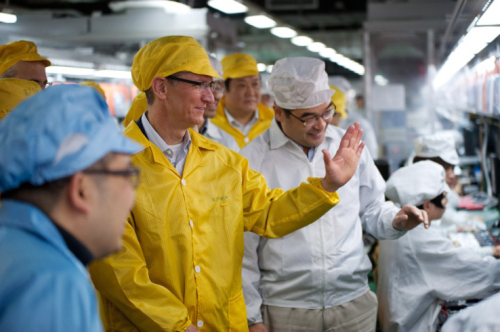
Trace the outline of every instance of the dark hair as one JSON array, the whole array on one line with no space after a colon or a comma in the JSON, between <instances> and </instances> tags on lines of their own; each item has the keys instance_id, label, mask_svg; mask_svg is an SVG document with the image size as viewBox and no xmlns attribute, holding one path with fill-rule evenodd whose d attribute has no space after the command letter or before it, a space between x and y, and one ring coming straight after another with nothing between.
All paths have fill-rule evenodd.
<instances>
[{"instance_id":1,"label":"dark hair","mask_svg":"<svg viewBox=\"0 0 500 332\"><path fill-rule=\"evenodd\" d=\"M227 78L224 82L224 85L225 91L229 92L230 89L229 88L230 83L232 79L231 78Z\"/></svg>"},{"instance_id":2,"label":"dark hair","mask_svg":"<svg viewBox=\"0 0 500 332\"><path fill-rule=\"evenodd\" d=\"M152 87L145 91L145 94L147 102L148 105L152 105L155 99L154 92L152 88Z\"/></svg>"},{"instance_id":3,"label":"dark hair","mask_svg":"<svg viewBox=\"0 0 500 332\"><path fill-rule=\"evenodd\" d=\"M447 167L454 166L454 165L448 163L439 157L421 157L417 156L413 158L413 163L418 163L416 162L422 161L429 160L439 164L444 168L446 169Z\"/></svg>"}]
</instances>

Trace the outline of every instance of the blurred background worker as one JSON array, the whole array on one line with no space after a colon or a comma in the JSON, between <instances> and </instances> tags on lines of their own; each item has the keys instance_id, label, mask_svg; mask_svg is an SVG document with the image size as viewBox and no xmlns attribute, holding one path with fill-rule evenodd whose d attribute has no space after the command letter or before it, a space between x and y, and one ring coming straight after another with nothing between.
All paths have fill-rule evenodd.
<instances>
[{"instance_id":1,"label":"blurred background worker","mask_svg":"<svg viewBox=\"0 0 500 332\"><path fill-rule=\"evenodd\" d=\"M496 332L499 330L500 322L500 316L498 313L498 308L500 308L500 293L497 293L481 301L477 304L465 309L464 309L453 315L446 321L441 330L443 332L467 332L471 331L484 332Z\"/></svg>"},{"instance_id":2,"label":"blurred background worker","mask_svg":"<svg viewBox=\"0 0 500 332\"><path fill-rule=\"evenodd\" d=\"M260 102L261 81L256 61L251 55L240 53L236 53L226 56L222 60L223 77L225 81L225 85L224 96L219 103L215 117L211 122L216 125L234 137L239 147L242 148L270 127L274 114L272 110Z\"/></svg>"},{"instance_id":3,"label":"blurred background worker","mask_svg":"<svg viewBox=\"0 0 500 332\"><path fill-rule=\"evenodd\" d=\"M333 103L335 110L335 111L330 121L330 124L336 126L336 127L340 127L340 125L341 119L345 119L347 118L346 107L346 99L344 93L334 86L330 84L330 88L334 90L336 92L332 95L331 99Z\"/></svg>"},{"instance_id":4,"label":"blurred background worker","mask_svg":"<svg viewBox=\"0 0 500 332\"><path fill-rule=\"evenodd\" d=\"M323 165L326 169L324 178L312 178L298 187L286 192L280 189L269 189L263 177L248 167L248 161L239 154L199 134L190 128L203 123L206 105L213 102L213 78L219 75L211 65L205 49L192 37L168 36L151 41L136 54L132 68L132 75L137 88L145 93L149 108L138 121L129 123L124 133L144 145L144 150L134 155L132 160L141 168L144 185L138 188L136 204L129 216L124 235L124 250L106 259L95 263L89 268L95 287L99 291L107 330L160 332L169 331L244 331L248 329L241 277L241 270L244 248L244 231L251 231L267 237L281 237L313 222L339 202L336 191L350 179L355 172L363 147L359 126L354 126L347 131L340 143L342 147L332 160L326 156Z\"/></svg>"},{"instance_id":5,"label":"blurred background worker","mask_svg":"<svg viewBox=\"0 0 500 332\"><path fill-rule=\"evenodd\" d=\"M371 268L370 262L364 250L361 234L363 228L377 237L396 239L425 219L416 207L407 206L400 210L391 203L384 203L385 184L368 153L363 152L356 173L338 193L343 197L340 203L321 217L319 222L311 224L281 239L267 239L251 233L245 233L245 253L242 272L244 295L248 313L248 322L251 331L273 331L277 332L300 331L340 331L344 332L375 331L377 312L377 296L368 287L367 275ZM250 167L264 175L270 187L289 189L296 187L311 177L322 177L325 173L322 153L334 154L342 149L341 140L344 130L327 124L334 113L332 98L335 91L329 88L324 61L307 57L291 57L276 61L269 79L269 87L275 96L275 108L276 119L268 130L241 151L248 159Z\"/></svg>"},{"instance_id":6,"label":"blurred background worker","mask_svg":"<svg viewBox=\"0 0 500 332\"><path fill-rule=\"evenodd\" d=\"M441 304L447 300L461 300L486 297L500 288L500 261L491 257L483 257L468 248L456 248L450 240L442 235L431 226L427 231L421 225L396 241L380 241L377 293L380 305L379 317L383 331L435 331L438 323L438 315L442 308ZM413 204L419 206L427 212L430 220L439 220L443 215L447 201L447 194L450 190L446 182L445 169L433 161L421 161L396 171L387 182L386 196L397 204ZM495 256L500 258L500 249L495 247Z\"/></svg>"},{"instance_id":7,"label":"blurred background worker","mask_svg":"<svg viewBox=\"0 0 500 332\"><path fill-rule=\"evenodd\" d=\"M483 221L469 217L465 214L457 213L460 200L457 190L458 177L455 173L459 163L459 157L455 145L455 140L452 133L448 131L442 131L434 134L421 136L414 140L414 144L415 150L409 158L408 163L415 163L424 160L430 160L439 164L445 169L446 181L451 190L448 194L448 205L441 219L434 222L436 228L439 228L444 235L464 229L483 230L487 227ZM487 256L492 254L491 247L479 247L474 249Z\"/></svg>"},{"instance_id":8,"label":"blurred background worker","mask_svg":"<svg viewBox=\"0 0 500 332\"><path fill-rule=\"evenodd\" d=\"M3 257L0 261L0 331L102 331L95 294L85 267L88 263L120 250L127 216L134 203L134 188L138 179L138 170L132 166L129 155L138 151L141 147L119 133L104 101L94 90L86 87L60 85L40 93L23 102L0 123L0 190L2 194L2 204L0 208L0 251Z\"/></svg>"},{"instance_id":9,"label":"blurred background worker","mask_svg":"<svg viewBox=\"0 0 500 332\"><path fill-rule=\"evenodd\" d=\"M223 95L224 89L224 82L222 79L222 65L218 59L211 55L209 55L210 63L220 76L220 78L215 78L213 79L215 87L213 91L214 103L207 103L204 114L204 123L200 125L198 130L200 134L204 135L204 136L229 148L234 151L239 151L239 147L234 138L229 134L212 123L211 119L213 119L216 115L216 111L219 103Z\"/></svg>"},{"instance_id":10,"label":"blurred background worker","mask_svg":"<svg viewBox=\"0 0 500 332\"><path fill-rule=\"evenodd\" d=\"M18 79L10 78L0 78L0 121L13 109L22 101L27 98L41 91L40 87L37 83L30 81Z\"/></svg>"},{"instance_id":11,"label":"blurred background worker","mask_svg":"<svg viewBox=\"0 0 500 332\"><path fill-rule=\"evenodd\" d=\"M45 58L39 55L36 45L33 42L21 40L0 46L0 78L15 78L32 81L38 84L43 89L47 88L48 84L45 68L51 65L51 62Z\"/></svg>"}]
</instances>

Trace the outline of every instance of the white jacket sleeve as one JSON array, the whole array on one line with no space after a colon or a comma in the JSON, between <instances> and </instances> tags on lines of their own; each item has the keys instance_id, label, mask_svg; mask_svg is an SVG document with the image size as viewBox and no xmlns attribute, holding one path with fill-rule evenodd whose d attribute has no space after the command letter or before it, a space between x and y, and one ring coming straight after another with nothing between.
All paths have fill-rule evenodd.
<instances>
[{"instance_id":1,"label":"white jacket sleeve","mask_svg":"<svg viewBox=\"0 0 500 332\"><path fill-rule=\"evenodd\" d=\"M470 331L493 332L497 332L500 325L500 317L498 314L498 308L500 308L500 293L498 293L473 306L460 311L449 318L443 326L442 328L442 332L463 332Z\"/></svg>"},{"instance_id":2,"label":"white jacket sleeve","mask_svg":"<svg viewBox=\"0 0 500 332\"><path fill-rule=\"evenodd\" d=\"M466 247L455 247L450 240L439 236L433 236L429 233L426 239L411 241L412 250L420 266L424 280L433 291L435 297L445 300L457 300L479 298L484 298L500 288L500 261L492 257L482 257L475 252Z\"/></svg>"},{"instance_id":3,"label":"white jacket sleeve","mask_svg":"<svg viewBox=\"0 0 500 332\"><path fill-rule=\"evenodd\" d=\"M259 235L249 232L245 232L244 237L244 249L245 247L242 269L242 277L244 297L247 310L247 316L248 324L251 325L257 323L262 322L261 310L262 300L259 289L260 275L258 249L261 238Z\"/></svg>"},{"instance_id":4,"label":"white jacket sleeve","mask_svg":"<svg viewBox=\"0 0 500 332\"><path fill-rule=\"evenodd\" d=\"M379 239L396 239L407 233L393 228L392 223L395 216L399 210L392 202L385 202L385 191L386 187L385 182L369 154L363 153L364 162L358 166L360 174L359 181L360 217L364 230Z\"/></svg>"}]
</instances>

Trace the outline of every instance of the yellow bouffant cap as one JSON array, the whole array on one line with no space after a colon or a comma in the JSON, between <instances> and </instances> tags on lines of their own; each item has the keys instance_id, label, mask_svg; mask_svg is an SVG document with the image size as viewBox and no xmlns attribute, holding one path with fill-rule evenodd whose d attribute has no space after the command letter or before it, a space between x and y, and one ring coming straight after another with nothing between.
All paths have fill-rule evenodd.
<instances>
[{"instance_id":1,"label":"yellow bouffant cap","mask_svg":"<svg viewBox=\"0 0 500 332\"><path fill-rule=\"evenodd\" d=\"M183 36L167 36L151 41L139 50L135 56L131 70L134 84L139 90L144 92L151 87L153 78L158 76L165 77L169 76L178 72L185 71L200 75L205 75L217 78L221 77L211 65L207 52L194 38Z\"/></svg>"},{"instance_id":2,"label":"yellow bouffant cap","mask_svg":"<svg viewBox=\"0 0 500 332\"><path fill-rule=\"evenodd\" d=\"M104 90L96 83L92 81L84 81L79 83L79 84L85 86L89 86L95 88L101 95L105 100L106 98L106 96Z\"/></svg>"},{"instance_id":3,"label":"yellow bouffant cap","mask_svg":"<svg viewBox=\"0 0 500 332\"><path fill-rule=\"evenodd\" d=\"M124 120L123 125L126 127L129 123L133 121L134 122L138 121L142 115L147 109L147 107L148 109L146 96L144 92L141 92L135 97L129 110Z\"/></svg>"},{"instance_id":4,"label":"yellow bouffant cap","mask_svg":"<svg viewBox=\"0 0 500 332\"><path fill-rule=\"evenodd\" d=\"M331 90L332 89L336 91L335 92L332 97L331 99L334 104L336 108L334 113L340 113L341 117L343 119L347 118L346 107L346 98L344 94L341 90L336 87L332 85L330 85Z\"/></svg>"},{"instance_id":5,"label":"yellow bouffant cap","mask_svg":"<svg viewBox=\"0 0 500 332\"><path fill-rule=\"evenodd\" d=\"M12 78L0 78L0 100L2 101L0 104L0 120L2 119L23 100L41 91L41 87L36 83L32 81L25 80Z\"/></svg>"},{"instance_id":6,"label":"yellow bouffant cap","mask_svg":"<svg viewBox=\"0 0 500 332\"><path fill-rule=\"evenodd\" d=\"M33 42L21 40L0 46L0 75L7 71L11 67L20 61L40 61L44 63L46 67L51 65L51 62L38 54L38 51L36 46Z\"/></svg>"},{"instance_id":7,"label":"yellow bouffant cap","mask_svg":"<svg viewBox=\"0 0 500 332\"><path fill-rule=\"evenodd\" d=\"M221 60L223 72L223 79L225 80L228 78L240 78L242 77L260 75L257 66L257 61L251 56L247 54L239 53L235 53L225 57Z\"/></svg>"}]
</instances>

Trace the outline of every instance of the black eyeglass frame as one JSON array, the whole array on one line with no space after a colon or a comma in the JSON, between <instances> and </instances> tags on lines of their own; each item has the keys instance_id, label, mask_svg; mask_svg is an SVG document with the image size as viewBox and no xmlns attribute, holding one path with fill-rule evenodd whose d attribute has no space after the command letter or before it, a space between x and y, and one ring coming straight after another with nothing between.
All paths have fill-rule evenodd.
<instances>
[{"instance_id":1,"label":"black eyeglass frame","mask_svg":"<svg viewBox=\"0 0 500 332\"><path fill-rule=\"evenodd\" d=\"M297 117L297 116L292 113L292 110L282 108L283 111L292 116L304 124L304 126L309 127L307 126L311 126L315 123L307 124L308 121L312 120L316 121L320 118L321 118L326 121L327 121L332 118L335 112L336 108L335 104L331 101L331 109L324 112L320 115L314 115L305 119ZM329 117L325 118L324 115L330 112L331 114Z\"/></svg>"},{"instance_id":2,"label":"black eyeglass frame","mask_svg":"<svg viewBox=\"0 0 500 332\"><path fill-rule=\"evenodd\" d=\"M127 177L129 178L134 189L138 187L140 182L140 169L136 167L132 167L132 168L121 170L96 169L94 169L84 170L83 173L92 174L103 175L120 176Z\"/></svg>"},{"instance_id":3,"label":"black eyeglass frame","mask_svg":"<svg viewBox=\"0 0 500 332\"><path fill-rule=\"evenodd\" d=\"M208 90L210 87L210 89L213 93L215 90L215 81L207 82L199 82L185 79L174 76L169 76L164 78L169 79L186 83L198 86L203 90Z\"/></svg>"}]
</instances>

